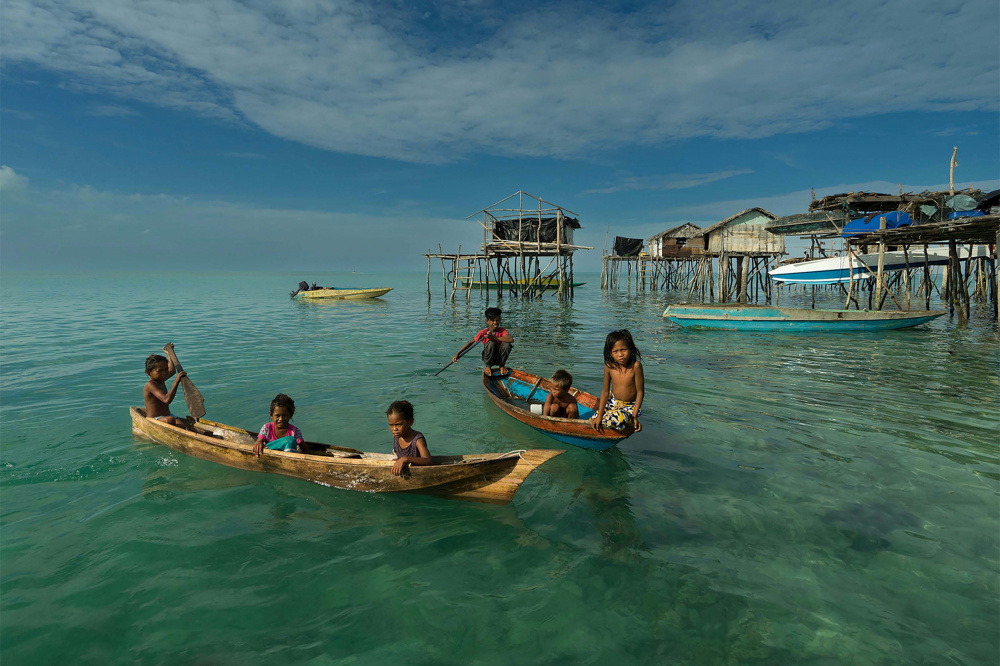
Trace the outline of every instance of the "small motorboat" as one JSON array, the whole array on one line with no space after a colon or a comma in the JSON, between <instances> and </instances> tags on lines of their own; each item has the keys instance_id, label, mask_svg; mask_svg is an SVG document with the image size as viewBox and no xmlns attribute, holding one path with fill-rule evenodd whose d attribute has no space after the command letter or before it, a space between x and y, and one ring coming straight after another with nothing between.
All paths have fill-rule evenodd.
<instances>
[{"instance_id":1,"label":"small motorboat","mask_svg":"<svg viewBox=\"0 0 1000 666\"><path fill-rule=\"evenodd\" d=\"M191 456L239 469L285 475L333 488L378 493L415 493L439 496L443 498L499 504L509 503L526 477L540 465L565 451L544 449L448 456L432 456L435 464L427 466L409 466L400 477L391 473L395 458L393 454L364 452L349 448L306 441L303 453L269 450L258 457L253 452L257 433L203 419L188 419L190 431L146 417L144 408L130 407L133 434Z\"/></svg>"},{"instance_id":2,"label":"small motorboat","mask_svg":"<svg viewBox=\"0 0 1000 666\"><path fill-rule=\"evenodd\" d=\"M672 322L683 327L767 332L774 331L802 332L841 331L880 331L917 326L944 315L946 311L902 311L830 310L757 305L727 304L703 304L691 305L682 304L668 306L662 315Z\"/></svg>"},{"instance_id":3,"label":"small motorboat","mask_svg":"<svg viewBox=\"0 0 1000 666\"><path fill-rule=\"evenodd\" d=\"M391 288L359 288L355 289L333 288L318 288L293 293L293 298L316 299L328 299L355 300L376 298L384 295L393 289Z\"/></svg>"},{"instance_id":4,"label":"small motorboat","mask_svg":"<svg viewBox=\"0 0 1000 666\"><path fill-rule=\"evenodd\" d=\"M483 376L483 386L494 403L502 410L519 421L558 441L584 448L602 451L606 450L633 434L633 428L618 432L606 427L600 432L594 430L589 419L597 410L599 397L570 387L569 392L576 398L581 419L574 419L543 416L538 408L544 403L549 392L553 387L551 380L518 370L509 370L508 374ZM537 411L531 411L534 405Z\"/></svg>"}]
</instances>

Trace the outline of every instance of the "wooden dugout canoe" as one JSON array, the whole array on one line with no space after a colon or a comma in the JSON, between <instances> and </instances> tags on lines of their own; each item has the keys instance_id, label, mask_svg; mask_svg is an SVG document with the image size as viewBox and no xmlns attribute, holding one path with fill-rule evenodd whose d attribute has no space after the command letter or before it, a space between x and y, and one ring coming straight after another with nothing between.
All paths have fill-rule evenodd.
<instances>
[{"instance_id":1,"label":"wooden dugout canoe","mask_svg":"<svg viewBox=\"0 0 1000 666\"><path fill-rule=\"evenodd\" d=\"M599 397L571 387L569 391L577 400L581 419L571 419L545 416L530 412L531 404L543 404L553 385L550 380L520 370L511 370L509 375L483 376L483 386L494 403L507 414L550 437L562 442L589 449L604 451L633 434L632 428L619 432L606 427L600 432L593 430L589 419L597 410Z\"/></svg>"},{"instance_id":2,"label":"wooden dugout canoe","mask_svg":"<svg viewBox=\"0 0 1000 666\"><path fill-rule=\"evenodd\" d=\"M428 494L453 499L500 504L509 503L524 480L536 467L565 451L542 449L496 453L433 457L435 464L430 466L410 466L400 477L390 473L396 456L392 454L362 452L326 444L306 442L304 454L269 450L259 457L252 453L257 433L203 419L194 420L192 432L147 417L143 408L130 407L133 434L190 456L245 470L280 474L335 488L367 492L390 493L394 492Z\"/></svg>"},{"instance_id":3,"label":"wooden dugout canoe","mask_svg":"<svg viewBox=\"0 0 1000 666\"><path fill-rule=\"evenodd\" d=\"M391 288L372 288L350 289L325 288L298 292L297 298L315 299L313 298L324 299L355 300L381 297L393 289Z\"/></svg>"},{"instance_id":4,"label":"wooden dugout canoe","mask_svg":"<svg viewBox=\"0 0 1000 666\"><path fill-rule=\"evenodd\" d=\"M944 315L946 311L906 311L830 310L757 305L725 304L679 304L666 307L663 316L679 326L697 328L765 332L875 332L917 326Z\"/></svg>"}]
</instances>

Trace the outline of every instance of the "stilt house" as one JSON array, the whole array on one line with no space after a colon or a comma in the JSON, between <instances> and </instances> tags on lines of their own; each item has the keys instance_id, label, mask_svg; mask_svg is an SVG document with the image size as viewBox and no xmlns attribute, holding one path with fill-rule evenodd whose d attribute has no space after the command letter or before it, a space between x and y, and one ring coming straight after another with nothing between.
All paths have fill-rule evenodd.
<instances>
[{"instance_id":1,"label":"stilt house","mask_svg":"<svg viewBox=\"0 0 1000 666\"><path fill-rule=\"evenodd\" d=\"M767 210L756 207L745 210L702 230L706 253L716 256L748 256L757 257L784 254L785 250L784 237L768 233L765 225L779 218Z\"/></svg>"},{"instance_id":2,"label":"stilt house","mask_svg":"<svg viewBox=\"0 0 1000 666\"><path fill-rule=\"evenodd\" d=\"M647 240L647 250L650 257L655 258L687 258L703 254L705 249L705 243L702 229L691 223L685 223L657 234Z\"/></svg>"}]
</instances>

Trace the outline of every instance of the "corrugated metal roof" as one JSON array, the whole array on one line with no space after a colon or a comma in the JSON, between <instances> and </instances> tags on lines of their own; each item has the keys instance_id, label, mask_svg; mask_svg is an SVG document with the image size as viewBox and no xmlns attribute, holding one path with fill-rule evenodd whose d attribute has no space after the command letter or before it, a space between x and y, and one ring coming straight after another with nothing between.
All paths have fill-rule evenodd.
<instances>
[{"instance_id":1,"label":"corrugated metal roof","mask_svg":"<svg viewBox=\"0 0 1000 666\"><path fill-rule=\"evenodd\" d=\"M692 223L684 223L684 224L677 226L657 234L648 239L650 241L668 236L675 237L689 238L703 234L703 229ZM692 233L689 235L683 235L676 234L676 232L690 226Z\"/></svg>"},{"instance_id":2,"label":"corrugated metal roof","mask_svg":"<svg viewBox=\"0 0 1000 666\"><path fill-rule=\"evenodd\" d=\"M708 234L731 223L748 212L757 211L765 216L770 218L771 221L777 220L778 217L765 209L758 207L752 207L744 210L736 214L702 230L702 234Z\"/></svg>"}]
</instances>

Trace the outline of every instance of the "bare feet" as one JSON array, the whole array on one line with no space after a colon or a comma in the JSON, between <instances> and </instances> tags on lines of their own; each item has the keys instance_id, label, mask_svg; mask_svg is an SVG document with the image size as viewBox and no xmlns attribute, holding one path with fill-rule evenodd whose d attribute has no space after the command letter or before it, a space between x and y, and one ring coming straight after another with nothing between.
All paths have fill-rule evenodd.
<instances>
[{"instance_id":1,"label":"bare feet","mask_svg":"<svg viewBox=\"0 0 1000 666\"><path fill-rule=\"evenodd\" d=\"M483 374L488 376L492 376L493 374L492 367L487 367L483 369Z\"/></svg>"}]
</instances>

